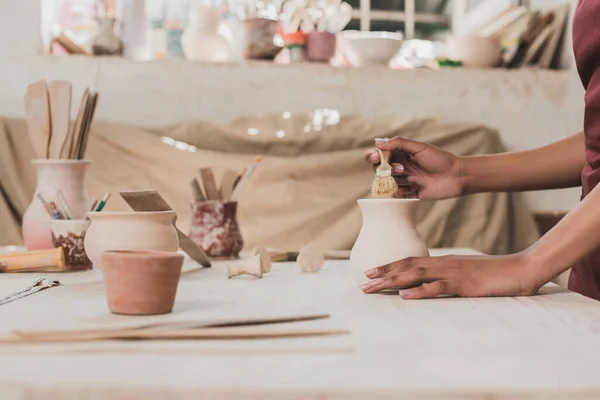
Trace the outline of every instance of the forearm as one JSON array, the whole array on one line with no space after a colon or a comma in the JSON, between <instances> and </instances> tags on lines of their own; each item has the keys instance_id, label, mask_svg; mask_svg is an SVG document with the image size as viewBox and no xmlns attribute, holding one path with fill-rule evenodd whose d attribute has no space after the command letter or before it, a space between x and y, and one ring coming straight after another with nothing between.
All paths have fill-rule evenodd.
<instances>
[{"instance_id":1,"label":"forearm","mask_svg":"<svg viewBox=\"0 0 600 400\"><path fill-rule=\"evenodd\" d=\"M588 254L596 249L600 248L600 235L598 235L598 226L600 226L600 187L596 187L581 203L564 217L557 225L524 253L530 275L539 284L545 283L567 270Z\"/></svg>"},{"instance_id":2,"label":"forearm","mask_svg":"<svg viewBox=\"0 0 600 400\"><path fill-rule=\"evenodd\" d=\"M532 150L500 154L465 157L460 158L460 174L465 194L484 192L519 191L554 189L580 186L581 171L585 163L585 151L584 134L581 132L570 137L543 147Z\"/></svg>"}]
</instances>

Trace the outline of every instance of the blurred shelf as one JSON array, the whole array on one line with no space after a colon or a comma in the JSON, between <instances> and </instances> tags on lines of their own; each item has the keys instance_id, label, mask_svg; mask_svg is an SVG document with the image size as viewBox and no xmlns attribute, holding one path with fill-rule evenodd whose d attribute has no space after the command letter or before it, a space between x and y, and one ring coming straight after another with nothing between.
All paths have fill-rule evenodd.
<instances>
[{"instance_id":1,"label":"blurred shelf","mask_svg":"<svg viewBox=\"0 0 600 400\"><path fill-rule=\"evenodd\" d=\"M402 11L373 10L372 10L369 11L370 20L375 21L406 21L406 13ZM435 14L415 13L415 22L420 23L427 23L446 24L449 22L449 18L444 15ZM361 19L361 10L353 10L352 15L353 19Z\"/></svg>"}]
</instances>

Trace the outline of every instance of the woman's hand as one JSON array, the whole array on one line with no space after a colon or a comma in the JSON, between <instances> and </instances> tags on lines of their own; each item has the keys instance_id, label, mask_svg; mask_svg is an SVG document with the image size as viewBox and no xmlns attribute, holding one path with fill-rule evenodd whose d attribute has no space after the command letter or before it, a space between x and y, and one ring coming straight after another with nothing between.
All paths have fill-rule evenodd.
<instances>
[{"instance_id":1,"label":"woman's hand","mask_svg":"<svg viewBox=\"0 0 600 400\"><path fill-rule=\"evenodd\" d=\"M376 141L378 148L385 151L392 151L391 161L393 169L393 173L402 192L406 193L417 192L419 199L441 199L457 197L463 194L464 189L461 181L460 164L460 159L450 153L431 145L397 137L389 140L381 139ZM377 165L380 161L378 151L372 151L366 155L369 161Z\"/></svg>"},{"instance_id":2,"label":"woman's hand","mask_svg":"<svg viewBox=\"0 0 600 400\"><path fill-rule=\"evenodd\" d=\"M533 296L545 282L536 282L535 274L530 272L529 262L525 255L519 254L506 256L449 256L437 257L409 258L366 271L366 276L372 280L360 288L366 293L375 293L383 290L400 289L400 295L405 299L419 299L432 298L444 295L467 297L518 296Z\"/></svg>"}]
</instances>

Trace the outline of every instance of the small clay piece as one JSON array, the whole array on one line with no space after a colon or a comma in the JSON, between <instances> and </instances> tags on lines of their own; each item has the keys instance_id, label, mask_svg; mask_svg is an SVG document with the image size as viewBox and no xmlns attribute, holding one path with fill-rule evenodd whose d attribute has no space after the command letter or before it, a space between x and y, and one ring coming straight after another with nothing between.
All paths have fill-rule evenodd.
<instances>
[{"instance_id":1,"label":"small clay piece","mask_svg":"<svg viewBox=\"0 0 600 400\"><path fill-rule=\"evenodd\" d=\"M228 275L229 279L236 276L243 275L248 275L257 277L261 279L263 274L261 266L261 254L250 257L242 259L237 261L227 263Z\"/></svg>"},{"instance_id":2,"label":"small clay piece","mask_svg":"<svg viewBox=\"0 0 600 400\"><path fill-rule=\"evenodd\" d=\"M263 273L268 273L271 271L272 261L271 257L269 253L265 248L261 246L258 246L254 248L253 255L260 255L261 259L261 269Z\"/></svg>"},{"instance_id":3,"label":"small clay piece","mask_svg":"<svg viewBox=\"0 0 600 400\"><path fill-rule=\"evenodd\" d=\"M320 270L324 264L325 259L323 253L319 250L317 246L311 244L303 247L299 252L297 259L297 262L301 269L306 272L316 272Z\"/></svg>"}]
</instances>

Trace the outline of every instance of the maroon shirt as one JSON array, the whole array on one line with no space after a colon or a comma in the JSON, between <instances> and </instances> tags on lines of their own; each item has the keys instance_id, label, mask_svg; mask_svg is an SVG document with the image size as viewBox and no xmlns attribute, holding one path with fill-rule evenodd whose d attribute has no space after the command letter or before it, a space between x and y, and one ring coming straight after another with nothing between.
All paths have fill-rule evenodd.
<instances>
[{"instance_id":1,"label":"maroon shirt","mask_svg":"<svg viewBox=\"0 0 600 400\"><path fill-rule=\"evenodd\" d=\"M578 71L585 90L585 113L584 117L585 149L586 164L582 172L582 198L588 195L600 181L600 0L579 0L573 23L573 45ZM600 248L585 258L572 269L569 281L569 289L600 301Z\"/></svg>"}]
</instances>

